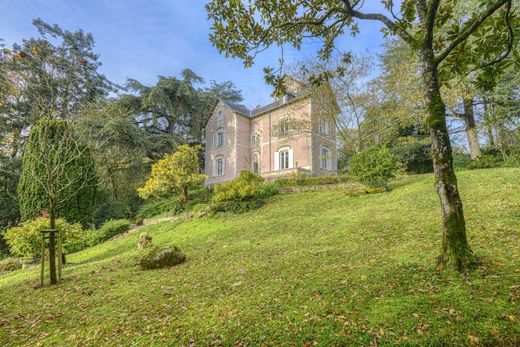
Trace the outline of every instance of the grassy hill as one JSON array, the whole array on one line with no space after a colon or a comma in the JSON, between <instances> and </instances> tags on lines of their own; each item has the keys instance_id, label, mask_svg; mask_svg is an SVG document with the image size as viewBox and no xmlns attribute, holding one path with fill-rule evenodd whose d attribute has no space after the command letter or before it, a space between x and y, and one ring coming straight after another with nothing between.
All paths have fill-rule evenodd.
<instances>
[{"instance_id":1,"label":"grassy hill","mask_svg":"<svg viewBox=\"0 0 520 347\"><path fill-rule=\"evenodd\" d=\"M471 247L482 259L482 265L469 275L437 270L435 260L440 247L439 207L431 175L408 177L394 183L392 192L350 197L340 190L275 196L264 208L245 214L162 223L142 229L153 235L153 243L174 242L189 256L185 264L166 270L143 271L136 264L140 253L136 248L139 231L69 256L63 284L55 288L33 289L39 270L19 271L0 277L0 345L190 345L220 344L225 345L368 345L375 341L380 345L402 344L407 345L511 345L520 342L519 282L520 270L520 169L492 169L461 172L459 178Z\"/></svg>"}]
</instances>

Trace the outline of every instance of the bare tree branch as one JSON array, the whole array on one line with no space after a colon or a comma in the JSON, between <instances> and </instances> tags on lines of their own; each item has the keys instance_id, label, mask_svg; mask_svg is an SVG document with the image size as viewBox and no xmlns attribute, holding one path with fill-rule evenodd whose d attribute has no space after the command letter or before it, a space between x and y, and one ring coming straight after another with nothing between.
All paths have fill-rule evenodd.
<instances>
[{"instance_id":1,"label":"bare tree branch","mask_svg":"<svg viewBox=\"0 0 520 347\"><path fill-rule=\"evenodd\" d=\"M408 31L395 23L386 16L382 14L376 13L363 13L359 11L355 10L350 0L341 0L346 5L348 14L355 18L380 21L382 23L392 32L399 35L402 39L411 45L416 47L416 41Z\"/></svg>"}]
</instances>

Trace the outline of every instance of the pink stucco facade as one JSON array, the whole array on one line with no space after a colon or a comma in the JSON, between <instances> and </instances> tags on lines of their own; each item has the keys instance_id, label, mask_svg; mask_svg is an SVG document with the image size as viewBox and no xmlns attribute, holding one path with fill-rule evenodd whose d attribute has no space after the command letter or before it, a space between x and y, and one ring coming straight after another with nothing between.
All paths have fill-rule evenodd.
<instances>
[{"instance_id":1,"label":"pink stucco facade","mask_svg":"<svg viewBox=\"0 0 520 347\"><path fill-rule=\"evenodd\" d=\"M258 108L252 111L219 101L206 125L205 171L208 178L205 185L213 185L232 180L238 176L243 169L259 173L268 180L298 172L316 176L335 174L337 169L336 148L336 131L332 117L328 115L324 116L317 100L310 95L301 95L290 99L284 98L269 106Z\"/></svg>"}]
</instances>

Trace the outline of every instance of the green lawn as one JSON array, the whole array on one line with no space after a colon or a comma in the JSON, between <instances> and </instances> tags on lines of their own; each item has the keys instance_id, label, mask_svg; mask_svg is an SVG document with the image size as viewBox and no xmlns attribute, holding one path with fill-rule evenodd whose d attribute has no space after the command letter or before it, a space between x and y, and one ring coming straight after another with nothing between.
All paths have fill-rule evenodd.
<instances>
[{"instance_id":1,"label":"green lawn","mask_svg":"<svg viewBox=\"0 0 520 347\"><path fill-rule=\"evenodd\" d=\"M460 172L459 177L471 246L482 259L482 266L467 276L436 268L435 258L440 248L439 208L431 175L408 177L395 182L391 192L350 198L341 190L279 195L259 210L241 215L197 219L186 222L167 222L145 228L153 237L153 243L174 242L189 256L185 264L166 270L141 271L136 264L139 254L136 244L139 233L134 233L69 256L70 264L65 268L63 285L33 290L39 270L14 272L0 277L0 345L190 345L305 345L394 345L509 345L520 344L519 284L520 280L520 169L490 169Z\"/></svg>"}]
</instances>

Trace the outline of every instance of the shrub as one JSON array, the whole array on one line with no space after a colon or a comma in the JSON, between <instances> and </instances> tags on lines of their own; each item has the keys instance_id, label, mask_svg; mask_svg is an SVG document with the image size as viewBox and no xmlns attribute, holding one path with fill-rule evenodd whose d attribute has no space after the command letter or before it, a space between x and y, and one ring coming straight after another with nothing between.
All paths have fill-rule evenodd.
<instances>
[{"instance_id":1,"label":"shrub","mask_svg":"<svg viewBox=\"0 0 520 347\"><path fill-rule=\"evenodd\" d=\"M272 183L277 187L295 187L304 186L323 185L336 184L348 182L352 180L350 176L346 175L336 176L309 176L301 172L299 173L292 174L287 177L280 178Z\"/></svg>"},{"instance_id":2,"label":"shrub","mask_svg":"<svg viewBox=\"0 0 520 347\"><path fill-rule=\"evenodd\" d=\"M433 160L431 154L431 143L425 143L415 140L416 141L402 143L393 147L391 151L398 157L400 163L402 163L406 172L416 173L419 174L433 172Z\"/></svg>"},{"instance_id":3,"label":"shrub","mask_svg":"<svg viewBox=\"0 0 520 347\"><path fill-rule=\"evenodd\" d=\"M123 219L118 220L113 220L106 222L103 226L96 230L89 231L88 242L89 246L93 246L97 244L101 243L109 239L114 236L125 232L129 230L131 225L130 221Z\"/></svg>"},{"instance_id":4,"label":"shrub","mask_svg":"<svg viewBox=\"0 0 520 347\"><path fill-rule=\"evenodd\" d=\"M190 198L189 203L185 205L186 209L191 209L196 205L202 203L207 203L211 202L213 192L212 189L200 186L196 186L191 189L190 190Z\"/></svg>"},{"instance_id":5,"label":"shrub","mask_svg":"<svg viewBox=\"0 0 520 347\"><path fill-rule=\"evenodd\" d=\"M21 158L6 158L0 152L0 259L7 254L8 248L2 237L3 229L17 225L20 219L20 214L17 196L17 187L19 179L19 174L21 170Z\"/></svg>"},{"instance_id":6,"label":"shrub","mask_svg":"<svg viewBox=\"0 0 520 347\"><path fill-rule=\"evenodd\" d=\"M143 269L156 269L160 268L169 267L183 263L186 259L186 257L182 251L178 247L174 245L162 245L151 247L149 251L141 258L140 264Z\"/></svg>"},{"instance_id":7,"label":"shrub","mask_svg":"<svg viewBox=\"0 0 520 347\"><path fill-rule=\"evenodd\" d=\"M3 235L4 235L4 230L0 229L0 259L2 259L8 256L9 252L9 248Z\"/></svg>"},{"instance_id":8,"label":"shrub","mask_svg":"<svg viewBox=\"0 0 520 347\"><path fill-rule=\"evenodd\" d=\"M147 201L142 205L137 214L137 218L144 219L153 217L159 215L169 213L167 214L175 215L179 214L185 210L185 206L183 202L179 201L178 197L167 197L169 198L155 199Z\"/></svg>"},{"instance_id":9,"label":"shrub","mask_svg":"<svg viewBox=\"0 0 520 347\"><path fill-rule=\"evenodd\" d=\"M208 211L210 209L210 205L205 203L200 203L198 204L197 204L192 207L192 211L193 213L197 213L203 211Z\"/></svg>"},{"instance_id":10,"label":"shrub","mask_svg":"<svg viewBox=\"0 0 520 347\"><path fill-rule=\"evenodd\" d=\"M98 228L102 225L107 221L111 220L124 219L128 219L132 217L132 211L130 207L126 204L122 202L118 201L113 201L109 200L101 204L96 211L94 217L94 225Z\"/></svg>"},{"instance_id":11,"label":"shrub","mask_svg":"<svg viewBox=\"0 0 520 347\"><path fill-rule=\"evenodd\" d=\"M502 166L504 162L502 157L489 154L485 154L480 157L476 159L472 160L467 164L467 168L470 169L478 169L493 168Z\"/></svg>"},{"instance_id":12,"label":"shrub","mask_svg":"<svg viewBox=\"0 0 520 347\"><path fill-rule=\"evenodd\" d=\"M453 154L453 165L455 169L462 169L460 170L468 169L468 165L470 164L472 160L469 154L462 151L462 150L458 149L454 149Z\"/></svg>"},{"instance_id":13,"label":"shrub","mask_svg":"<svg viewBox=\"0 0 520 347\"><path fill-rule=\"evenodd\" d=\"M202 217L206 215L213 210L210 204L202 203L200 203L195 205L192 208L192 212L195 217Z\"/></svg>"},{"instance_id":14,"label":"shrub","mask_svg":"<svg viewBox=\"0 0 520 347\"><path fill-rule=\"evenodd\" d=\"M399 162L397 156L390 152L388 148L383 146L384 147L372 147L354 155L350 162L350 172L358 181L371 187L387 187L389 181L393 178L395 178L399 168Z\"/></svg>"},{"instance_id":15,"label":"shrub","mask_svg":"<svg viewBox=\"0 0 520 347\"><path fill-rule=\"evenodd\" d=\"M9 257L2 260L0 260L0 274L17 270L22 268L22 266L21 259L13 257Z\"/></svg>"},{"instance_id":16,"label":"shrub","mask_svg":"<svg viewBox=\"0 0 520 347\"><path fill-rule=\"evenodd\" d=\"M506 167L520 167L520 150L519 152L515 152L507 156L504 161L503 166Z\"/></svg>"},{"instance_id":17,"label":"shrub","mask_svg":"<svg viewBox=\"0 0 520 347\"><path fill-rule=\"evenodd\" d=\"M180 145L175 152L166 155L160 160L152 166L152 172L144 187L138 189L138 195L144 199L163 196L178 192L182 193L181 197L184 203L188 202L188 190L190 186L203 182L206 177L204 174L200 174L200 166L198 154L201 149L201 145L196 145L192 147L185 145Z\"/></svg>"},{"instance_id":18,"label":"shrub","mask_svg":"<svg viewBox=\"0 0 520 347\"><path fill-rule=\"evenodd\" d=\"M41 241L42 235L40 231L49 228L49 222L47 218L38 218L33 220L26 222L21 226L8 229L4 236L9 246L11 253L24 257L34 257L40 254L41 250ZM63 247L65 253L72 253L80 250L85 247L86 235L80 224L71 224L62 219L56 220L56 228L62 232L63 238Z\"/></svg>"},{"instance_id":19,"label":"shrub","mask_svg":"<svg viewBox=\"0 0 520 347\"><path fill-rule=\"evenodd\" d=\"M212 203L211 210L214 212L224 211L235 212L243 212L257 208L262 205L265 199L278 193L277 189L274 185L263 183L264 179L260 176L247 171L242 171L239 177L232 181L214 187L214 194L212 198Z\"/></svg>"},{"instance_id":20,"label":"shrub","mask_svg":"<svg viewBox=\"0 0 520 347\"><path fill-rule=\"evenodd\" d=\"M211 205L211 212L224 212L241 213L250 211L258 208L262 206L264 202L262 199L250 199L252 200L236 201L226 201L216 202Z\"/></svg>"}]
</instances>

